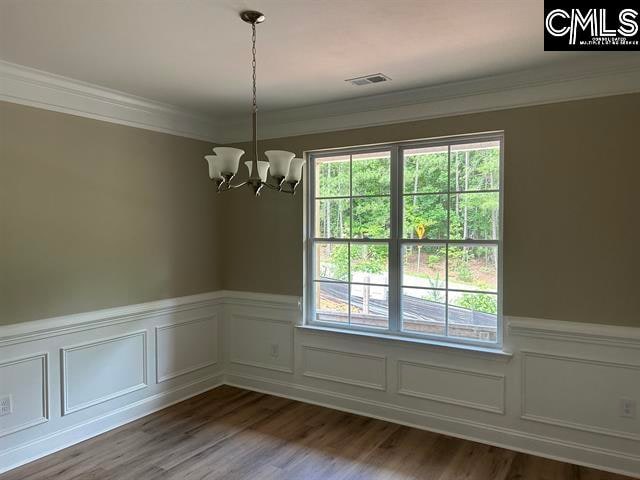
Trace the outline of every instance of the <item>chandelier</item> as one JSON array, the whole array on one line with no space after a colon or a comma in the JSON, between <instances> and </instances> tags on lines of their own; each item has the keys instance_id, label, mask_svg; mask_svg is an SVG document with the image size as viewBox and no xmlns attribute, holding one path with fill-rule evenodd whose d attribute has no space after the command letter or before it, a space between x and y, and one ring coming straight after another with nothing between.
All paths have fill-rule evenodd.
<instances>
[{"instance_id":1,"label":"chandelier","mask_svg":"<svg viewBox=\"0 0 640 480\"><path fill-rule=\"evenodd\" d=\"M253 130L252 143L252 157L250 161L244 162L249 172L249 178L244 182L237 184L231 183L238 171L240 160L245 150L229 147L215 147L213 150L215 154L205 156L209 166L209 177L215 182L218 193L248 185L257 197L264 186L279 192L293 194L302 177L303 158L294 158L295 154L287 151L271 150L264 152L268 161L258 160L257 123L256 68L256 25L264 21L265 17L262 13L255 11L243 11L240 15L241 19L252 26L252 66L253 78L252 126ZM269 175L273 183L268 181Z\"/></svg>"}]
</instances>

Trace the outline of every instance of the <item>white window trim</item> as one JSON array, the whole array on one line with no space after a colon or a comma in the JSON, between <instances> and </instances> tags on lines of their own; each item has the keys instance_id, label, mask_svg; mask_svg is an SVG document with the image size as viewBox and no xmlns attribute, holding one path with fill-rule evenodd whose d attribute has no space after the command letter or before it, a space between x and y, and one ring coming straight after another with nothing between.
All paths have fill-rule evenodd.
<instances>
[{"instance_id":1,"label":"white window trim","mask_svg":"<svg viewBox=\"0 0 640 480\"><path fill-rule=\"evenodd\" d=\"M369 334L376 337L397 340L405 339L410 342L428 343L465 348L476 346L483 350L501 350L503 346L504 331L503 310L503 254L504 190L504 131L499 131L412 140L408 141L308 151L304 153L306 158L305 181L303 186L304 202L304 262L303 325L314 329L335 332L360 334ZM401 153L403 149L440 146L452 144L481 142L484 141L498 141L500 145L500 157L498 241L476 241L463 240L458 243L494 243L498 246L497 284L497 323L496 342L491 342L455 337L407 332L401 329L400 307L401 293L401 243L444 243L440 241L432 241L402 240L399 226L402 225L402 193L400 189L403 184L401 161ZM391 153L390 191L391 215L390 238L381 241L389 244L389 330L352 325L345 327L335 323L315 320L314 299L314 279L313 238L314 212L311 206L315 205L314 159L342 154L365 153L389 149ZM340 239L344 241L353 241L353 239ZM372 240L355 240L360 241L372 242ZM457 241L446 240L450 244Z\"/></svg>"}]
</instances>

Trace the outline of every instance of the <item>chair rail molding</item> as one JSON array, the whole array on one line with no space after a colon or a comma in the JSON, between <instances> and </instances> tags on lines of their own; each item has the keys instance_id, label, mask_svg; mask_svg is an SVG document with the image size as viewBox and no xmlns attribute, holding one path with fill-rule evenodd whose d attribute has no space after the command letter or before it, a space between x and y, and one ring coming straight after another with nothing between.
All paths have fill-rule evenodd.
<instances>
[{"instance_id":1,"label":"chair rail molding","mask_svg":"<svg viewBox=\"0 0 640 480\"><path fill-rule=\"evenodd\" d=\"M505 321L510 335L516 337L526 337L562 341L567 341L608 346L640 349L640 328L593 324L589 324L522 317L506 316Z\"/></svg>"},{"instance_id":2,"label":"chair rail molding","mask_svg":"<svg viewBox=\"0 0 640 480\"><path fill-rule=\"evenodd\" d=\"M633 476L640 476L640 418L622 418L618 413L620 398L640 399L640 367L638 360L640 328L586 324L531 318L505 317L505 346L511 354L498 356L434 344L367 337L299 328L303 313L299 297L236 291L217 291L9 325L0 326L0 392L20 396L20 410L13 415L0 417L0 473L94 436L225 383L488 444ZM48 358L60 358L61 362L48 362Z\"/></svg>"}]
</instances>

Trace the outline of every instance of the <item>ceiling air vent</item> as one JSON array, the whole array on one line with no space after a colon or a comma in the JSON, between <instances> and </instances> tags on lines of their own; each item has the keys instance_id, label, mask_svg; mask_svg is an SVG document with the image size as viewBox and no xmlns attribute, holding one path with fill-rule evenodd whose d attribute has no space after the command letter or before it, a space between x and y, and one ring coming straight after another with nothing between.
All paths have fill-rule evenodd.
<instances>
[{"instance_id":1,"label":"ceiling air vent","mask_svg":"<svg viewBox=\"0 0 640 480\"><path fill-rule=\"evenodd\" d=\"M353 85L360 86L390 81L391 79L385 75L380 73L373 74L355 78L344 80L349 82Z\"/></svg>"}]
</instances>

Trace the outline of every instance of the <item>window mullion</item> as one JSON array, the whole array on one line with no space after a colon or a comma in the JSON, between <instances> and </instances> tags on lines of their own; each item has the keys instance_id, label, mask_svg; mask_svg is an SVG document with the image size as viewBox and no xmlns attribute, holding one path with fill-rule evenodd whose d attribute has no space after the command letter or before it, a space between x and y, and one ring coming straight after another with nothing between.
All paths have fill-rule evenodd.
<instances>
[{"instance_id":1,"label":"window mullion","mask_svg":"<svg viewBox=\"0 0 640 480\"><path fill-rule=\"evenodd\" d=\"M449 262L449 242L451 235L451 218L450 220L451 205L451 145L447 145L447 189L449 193L447 195L447 240L446 244L445 267L445 337L449 336Z\"/></svg>"},{"instance_id":2,"label":"window mullion","mask_svg":"<svg viewBox=\"0 0 640 480\"><path fill-rule=\"evenodd\" d=\"M351 320L352 306L351 302L352 296L352 286L351 282L352 278L351 273L351 241L353 238L353 225L354 221L353 208L353 156L352 153L349 157L349 214L350 218L349 227L349 238L347 254L347 258L348 274L347 278L348 284L348 301L347 305L348 323L351 327Z\"/></svg>"},{"instance_id":3,"label":"window mullion","mask_svg":"<svg viewBox=\"0 0 640 480\"><path fill-rule=\"evenodd\" d=\"M394 145L391 149L390 153L391 157L390 166L390 216L389 267L389 330L392 332L400 332L401 328L401 288L400 284L401 270L401 257L399 237L401 236L400 230L401 214L400 210L401 182L402 172L400 154L400 146Z\"/></svg>"}]
</instances>

